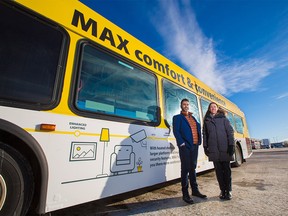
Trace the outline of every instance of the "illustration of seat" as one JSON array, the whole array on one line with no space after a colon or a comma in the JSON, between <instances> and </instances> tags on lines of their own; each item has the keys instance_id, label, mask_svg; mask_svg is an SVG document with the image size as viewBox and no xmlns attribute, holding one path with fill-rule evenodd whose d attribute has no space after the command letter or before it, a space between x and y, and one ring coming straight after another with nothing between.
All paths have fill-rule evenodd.
<instances>
[{"instance_id":1,"label":"illustration of seat","mask_svg":"<svg viewBox=\"0 0 288 216\"><path fill-rule=\"evenodd\" d=\"M131 173L132 171L135 167L135 154L133 151L133 147L130 145L116 145L114 148L114 152L111 154L110 159L110 171L114 174L112 175L117 175L120 173L118 172L123 172L127 171L127 173Z\"/></svg>"}]
</instances>

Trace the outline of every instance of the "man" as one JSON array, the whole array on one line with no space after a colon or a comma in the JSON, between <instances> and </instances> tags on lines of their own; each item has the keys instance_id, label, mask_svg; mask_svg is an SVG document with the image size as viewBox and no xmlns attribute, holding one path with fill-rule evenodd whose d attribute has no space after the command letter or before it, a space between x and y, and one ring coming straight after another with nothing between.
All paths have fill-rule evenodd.
<instances>
[{"instance_id":1,"label":"man","mask_svg":"<svg viewBox=\"0 0 288 216\"><path fill-rule=\"evenodd\" d=\"M173 132L177 142L177 146L179 147L179 152L181 163L181 183L182 189L183 199L186 203L193 204L193 201L189 195L188 188L188 176L190 181L190 185L192 189L192 195L202 198L206 198L207 196L200 193L198 189L198 185L196 179L196 172L198 153L198 148L201 143L201 127L197 120L193 117L191 112L189 112L189 100L184 98L181 102L181 113L173 117Z\"/></svg>"}]
</instances>

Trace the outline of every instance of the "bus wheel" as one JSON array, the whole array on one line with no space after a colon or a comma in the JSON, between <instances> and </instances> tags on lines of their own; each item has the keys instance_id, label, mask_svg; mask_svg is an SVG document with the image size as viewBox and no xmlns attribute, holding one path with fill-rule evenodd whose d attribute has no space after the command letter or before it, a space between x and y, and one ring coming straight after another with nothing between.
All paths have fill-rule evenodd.
<instances>
[{"instance_id":1,"label":"bus wheel","mask_svg":"<svg viewBox=\"0 0 288 216\"><path fill-rule=\"evenodd\" d=\"M243 163L242 153L240 147L237 145L236 144L235 151L235 162L233 164L234 167L238 167L242 165L241 164Z\"/></svg>"},{"instance_id":2,"label":"bus wheel","mask_svg":"<svg viewBox=\"0 0 288 216\"><path fill-rule=\"evenodd\" d=\"M4 143L0 142L0 215L26 215L30 205L33 196L34 186L34 182L32 173L32 169L26 159L17 151Z\"/></svg>"}]
</instances>

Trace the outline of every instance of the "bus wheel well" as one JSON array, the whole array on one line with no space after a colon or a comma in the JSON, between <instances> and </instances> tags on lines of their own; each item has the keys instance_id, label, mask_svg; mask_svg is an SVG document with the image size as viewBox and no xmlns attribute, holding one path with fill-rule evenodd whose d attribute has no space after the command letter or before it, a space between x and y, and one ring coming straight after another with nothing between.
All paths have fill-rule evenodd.
<instances>
[{"instance_id":1,"label":"bus wheel well","mask_svg":"<svg viewBox=\"0 0 288 216\"><path fill-rule=\"evenodd\" d=\"M240 165L244 162L243 157L243 152L240 144L238 140L235 145L235 160L232 164L233 167L237 167L242 166Z\"/></svg>"},{"instance_id":2,"label":"bus wheel well","mask_svg":"<svg viewBox=\"0 0 288 216\"><path fill-rule=\"evenodd\" d=\"M29 163L32 169L35 187L34 193L34 197L32 199L32 203L30 209L35 209L38 204L40 191L41 181L41 172L40 165L35 154L28 144L26 143L18 137L6 131L4 131L0 130L0 141L10 146L19 152Z\"/></svg>"}]
</instances>

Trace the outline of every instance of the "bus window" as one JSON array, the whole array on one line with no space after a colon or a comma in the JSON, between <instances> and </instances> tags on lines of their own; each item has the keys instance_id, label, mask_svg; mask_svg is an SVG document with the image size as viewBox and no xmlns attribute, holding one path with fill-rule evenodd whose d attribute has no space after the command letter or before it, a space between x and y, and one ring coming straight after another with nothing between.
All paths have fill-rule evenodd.
<instances>
[{"instance_id":1,"label":"bus window","mask_svg":"<svg viewBox=\"0 0 288 216\"><path fill-rule=\"evenodd\" d=\"M55 102L55 88L57 79L59 68L64 68L59 61L61 52L63 47L65 36L58 28L46 24L42 21L26 14L10 8L1 6L0 21L0 27L3 31L0 35L0 69L1 73L0 80L0 95L1 101L15 101L32 105L36 110L36 106L48 105ZM8 104L16 104L11 102Z\"/></svg>"},{"instance_id":2,"label":"bus window","mask_svg":"<svg viewBox=\"0 0 288 216\"><path fill-rule=\"evenodd\" d=\"M241 117L237 115L234 116L235 118L236 131L239 133L243 133L243 122Z\"/></svg>"},{"instance_id":3,"label":"bus window","mask_svg":"<svg viewBox=\"0 0 288 216\"><path fill-rule=\"evenodd\" d=\"M79 110L92 113L106 114L149 122L158 122L157 109L156 82L156 77L153 75L132 66L126 62L104 52L103 52L88 44L83 44L82 48L82 52L80 72L78 83L78 92L76 96L76 106Z\"/></svg>"},{"instance_id":4,"label":"bus window","mask_svg":"<svg viewBox=\"0 0 288 216\"><path fill-rule=\"evenodd\" d=\"M234 131L235 131L235 124L233 114L230 112L225 111L227 112L227 117L230 122L231 126L232 126Z\"/></svg>"},{"instance_id":5,"label":"bus window","mask_svg":"<svg viewBox=\"0 0 288 216\"><path fill-rule=\"evenodd\" d=\"M195 95L181 88L176 85L171 83L170 81L164 80L163 82L164 92L165 114L165 118L170 125L172 125L172 119L174 115L179 114L181 110L180 105L182 99L187 98L189 101L190 106L190 110L189 111L193 113L193 116L198 120L196 121L200 122L199 111L198 106L197 99Z\"/></svg>"},{"instance_id":6,"label":"bus window","mask_svg":"<svg viewBox=\"0 0 288 216\"><path fill-rule=\"evenodd\" d=\"M205 115L208 109L210 102L205 100L201 98L200 102L201 100L201 106L203 118L204 118Z\"/></svg>"}]
</instances>

